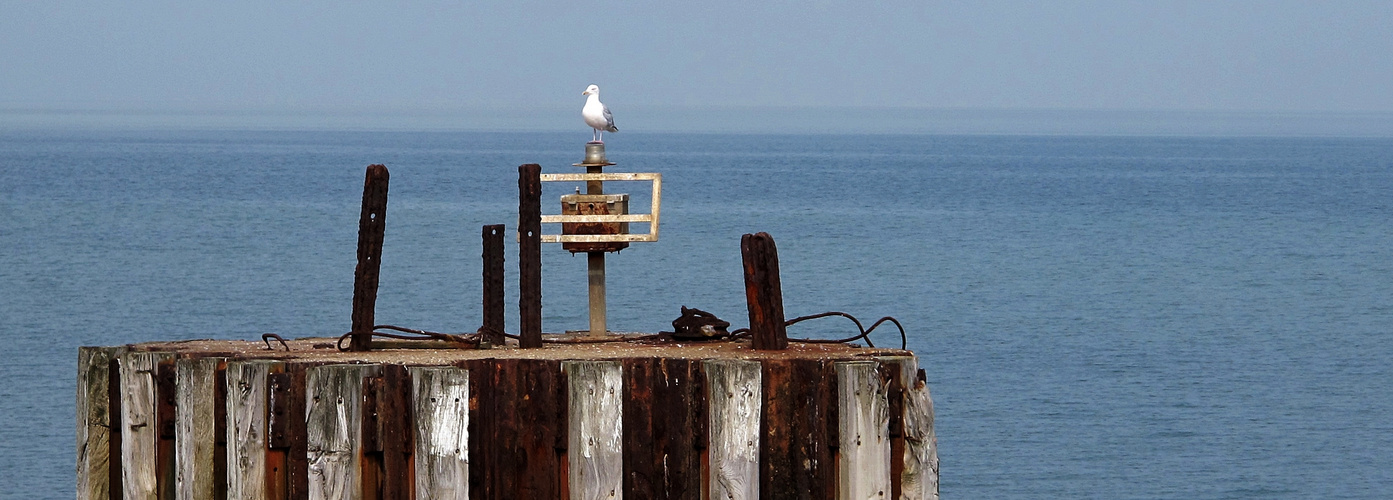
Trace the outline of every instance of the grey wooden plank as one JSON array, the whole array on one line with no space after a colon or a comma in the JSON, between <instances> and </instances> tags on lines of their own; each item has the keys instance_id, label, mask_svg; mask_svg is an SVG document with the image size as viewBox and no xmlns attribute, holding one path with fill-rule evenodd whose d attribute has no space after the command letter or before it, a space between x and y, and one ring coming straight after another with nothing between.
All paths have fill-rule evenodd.
<instances>
[{"instance_id":1,"label":"grey wooden plank","mask_svg":"<svg viewBox=\"0 0 1393 500\"><path fill-rule=\"evenodd\" d=\"M230 361L226 368L227 500L265 500L267 409L267 377L272 361Z\"/></svg>"},{"instance_id":2,"label":"grey wooden plank","mask_svg":"<svg viewBox=\"0 0 1393 500\"><path fill-rule=\"evenodd\" d=\"M362 443L362 387L364 378L381 374L381 366L364 364L315 366L307 370L306 388L307 452L309 480L309 499L314 500L357 500L363 498L361 468Z\"/></svg>"},{"instance_id":3,"label":"grey wooden plank","mask_svg":"<svg viewBox=\"0 0 1393 500\"><path fill-rule=\"evenodd\" d=\"M937 446L935 433L933 403L926 383L918 378L917 362L912 356L901 362L899 372L904 389L904 422L903 429L905 442L904 459L904 469L901 476L901 496L906 499L921 500L935 500L939 499Z\"/></svg>"},{"instance_id":4,"label":"grey wooden plank","mask_svg":"<svg viewBox=\"0 0 1393 500\"><path fill-rule=\"evenodd\" d=\"M887 388L879 376L878 363L871 361L835 362L838 389L839 441L838 498L849 499L884 498L891 494L890 469L889 408L887 398Z\"/></svg>"},{"instance_id":5,"label":"grey wooden plank","mask_svg":"<svg viewBox=\"0 0 1393 500\"><path fill-rule=\"evenodd\" d=\"M415 457L415 483L417 499L465 500L469 498L468 426L469 422L469 370L452 367L411 367L410 371L413 385L413 401L416 430Z\"/></svg>"},{"instance_id":6,"label":"grey wooden plank","mask_svg":"<svg viewBox=\"0 0 1393 500\"><path fill-rule=\"evenodd\" d=\"M217 368L222 358L195 358L176 360L176 419L175 424L176 498L182 500L212 500L214 496L214 453L216 448L214 399Z\"/></svg>"},{"instance_id":7,"label":"grey wooden plank","mask_svg":"<svg viewBox=\"0 0 1393 500\"><path fill-rule=\"evenodd\" d=\"M156 453L158 442L158 430L156 424L156 394L155 369L159 363L172 357L170 353L150 352L128 352L120 357L122 428L122 475L123 497L127 500L154 500L158 497Z\"/></svg>"},{"instance_id":8,"label":"grey wooden plank","mask_svg":"<svg viewBox=\"0 0 1393 500\"><path fill-rule=\"evenodd\" d=\"M110 447L111 443L110 406L110 362L120 357L125 352L125 347L79 347L76 412L76 492L78 500L91 499L107 500L110 495Z\"/></svg>"},{"instance_id":9,"label":"grey wooden plank","mask_svg":"<svg viewBox=\"0 0 1393 500\"><path fill-rule=\"evenodd\" d=\"M569 442L568 449L570 498L582 500L622 499L623 460L622 452L622 371L620 363L612 361L566 361L561 364L568 380L568 394Z\"/></svg>"},{"instance_id":10,"label":"grey wooden plank","mask_svg":"<svg viewBox=\"0 0 1393 500\"><path fill-rule=\"evenodd\" d=\"M759 498L759 473L760 425L762 414L762 376L760 362L738 360L707 360L704 365L707 381L709 408L709 498L740 500Z\"/></svg>"}]
</instances>

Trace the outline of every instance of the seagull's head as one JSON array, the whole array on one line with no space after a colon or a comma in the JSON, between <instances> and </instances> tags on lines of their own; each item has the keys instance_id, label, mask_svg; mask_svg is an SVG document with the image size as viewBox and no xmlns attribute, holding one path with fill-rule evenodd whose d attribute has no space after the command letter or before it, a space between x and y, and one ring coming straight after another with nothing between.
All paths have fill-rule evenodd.
<instances>
[{"instance_id":1,"label":"seagull's head","mask_svg":"<svg viewBox=\"0 0 1393 500\"><path fill-rule=\"evenodd\" d=\"M588 86L586 90L581 95L598 95L599 89L597 85L592 84Z\"/></svg>"}]
</instances>

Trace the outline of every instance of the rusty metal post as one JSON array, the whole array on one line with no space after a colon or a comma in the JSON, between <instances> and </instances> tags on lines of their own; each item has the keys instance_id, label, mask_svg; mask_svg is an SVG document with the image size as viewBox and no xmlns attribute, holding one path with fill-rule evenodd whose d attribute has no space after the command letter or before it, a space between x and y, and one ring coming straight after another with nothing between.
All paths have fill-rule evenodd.
<instances>
[{"instance_id":1,"label":"rusty metal post","mask_svg":"<svg viewBox=\"0 0 1393 500\"><path fill-rule=\"evenodd\" d=\"M587 256L589 320L590 336L595 337L607 335L606 273L605 268L605 251L590 251ZM603 181L587 181L587 195L603 195ZM586 173L598 174L603 172L603 165L589 165ZM599 145L600 156L603 160L603 145ZM587 153L590 149L587 144Z\"/></svg>"},{"instance_id":2,"label":"rusty metal post","mask_svg":"<svg viewBox=\"0 0 1393 500\"><path fill-rule=\"evenodd\" d=\"M388 191L389 173L385 165L375 164L367 167L363 194L357 253L358 262L355 272L350 351L369 351L375 317L374 312L380 266L380 261L385 231L385 215Z\"/></svg>"},{"instance_id":3,"label":"rusty metal post","mask_svg":"<svg viewBox=\"0 0 1393 500\"><path fill-rule=\"evenodd\" d=\"M541 167L537 164L527 164L519 166L519 218L520 322L520 348L538 348L542 346L541 337L541 210L541 184L540 177Z\"/></svg>"},{"instance_id":4,"label":"rusty metal post","mask_svg":"<svg viewBox=\"0 0 1393 500\"><path fill-rule=\"evenodd\" d=\"M482 232L483 242L483 331L482 340L498 347L505 343L505 337L501 334L504 330L504 260L504 240L505 226L501 224L483 226Z\"/></svg>"},{"instance_id":5,"label":"rusty metal post","mask_svg":"<svg viewBox=\"0 0 1393 500\"><path fill-rule=\"evenodd\" d=\"M785 350L788 343L782 299L776 246L772 237L763 231L755 234L742 235L741 246L750 328L753 338L753 348L763 350Z\"/></svg>"}]
</instances>

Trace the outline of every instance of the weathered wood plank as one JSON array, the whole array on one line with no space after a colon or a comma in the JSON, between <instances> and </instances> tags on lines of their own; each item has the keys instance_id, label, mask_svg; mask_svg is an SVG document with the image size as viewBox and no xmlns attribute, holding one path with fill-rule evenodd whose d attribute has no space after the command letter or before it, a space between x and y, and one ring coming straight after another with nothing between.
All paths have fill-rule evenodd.
<instances>
[{"instance_id":1,"label":"weathered wood plank","mask_svg":"<svg viewBox=\"0 0 1393 500\"><path fill-rule=\"evenodd\" d=\"M900 382L905 386L903 401L903 437L905 444L903 452L903 470L900 477L901 498L917 500L935 500L939 499L937 446L934 430L934 415L932 399L924 378L924 371L917 369L917 361L912 357L897 358Z\"/></svg>"},{"instance_id":2,"label":"weathered wood plank","mask_svg":"<svg viewBox=\"0 0 1393 500\"><path fill-rule=\"evenodd\" d=\"M76 490L78 500L110 498L111 409L110 398L111 387L110 370L111 362L124 354L125 347L79 347L76 413L77 418L76 441L77 458L76 467Z\"/></svg>"},{"instance_id":3,"label":"weathered wood plank","mask_svg":"<svg viewBox=\"0 0 1393 500\"><path fill-rule=\"evenodd\" d=\"M878 363L871 361L836 362L839 415L839 451L838 498L850 499L885 498L891 494L890 469L889 411L885 385L878 371Z\"/></svg>"},{"instance_id":4,"label":"weathered wood plank","mask_svg":"<svg viewBox=\"0 0 1393 500\"><path fill-rule=\"evenodd\" d=\"M176 454L176 499L202 500L214 498L215 482L213 475L215 469L214 454L216 445L215 430L215 388L217 368L222 359L216 358L188 358L176 360Z\"/></svg>"},{"instance_id":5,"label":"weathered wood plank","mask_svg":"<svg viewBox=\"0 0 1393 500\"><path fill-rule=\"evenodd\" d=\"M759 362L738 360L707 360L705 364L709 406L709 498L724 498L730 500L759 499L759 461L762 390L761 383L761 366Z\"/></svg>"},{"instance_id":6,"label":"weathered wood plank","mask_svg":"<svg viewBox=\"0 0 1393 500\"><path fill-rule=\"evenodd\" d=\"M623 451L621 446L622 426L622 368L617 361L568 361L561 363L569 384L569 444L568 449L570 498L587 500L622 499Z\"/></svg>"},{"instance_id":7,"label":"weathered wood plank","mask_svg":"<svg viewBox=\"0 0 1393 500\"><path fill-rule=\"evenodd\" d=\"M352 365L326 365L307 369L306 389L307 407L306 412L307 452L309 480L308 498L312 500L355 500L363 498L361 467L362 443L362 390L364 377L381 375L381 366L356 364Z\"/></svg>"},{"instance_id":8,"label":"weathered wood plank","mask_svg":"<svg viewBox=\"0 0 1393 500\"><path fill-rule=\"evenodd\" d=\"M836 470L835 449L837 445L836 411L837 395L835 386L827 382L836 379L832 363L826 360L794 359L768 359L763 362L764 412L762 422L760 489L762 498L802 498L806 499L833 498L836 492Z\"/></svg>"},{"instance_id":9,"label":"weathered wood plank","mask_svg":"<svg viewBox=\"0 0 1393 500\"><path fill-rule=\"evenodd\" d=\"M414 477L417 499L463 500L469 498L468 426L469 420L469 371L453 367L410 367L416 428Z\"/></svg>"},{"instance_id":10,"label":"weathered wood plank","mask_svg":"<svg viewBox=\"0 0 1393 500\"><path fill-rule=\"evenodd\" d=\"M624 494L630 498L700 500L703 480L701 453L705 446L707 422L706 392L701 362L697 360L665 358L635 358L624 360L623 420Z\"/></svg>"},{"instance_id":11,"label":"weathered wood plank","mask_svg":"<svg viewBox=\"0 0 1393 500\"><path fill-rule=\"evenodd\" d=\"M228 500L264 500L266 496L264 482L266 478L267 422L267 378L273 361L229 361L226 368L226 412L227 452L226 467Z\"/></svg>"},{"instance_id":12,"label":"weathered wood plank","mask_svg":"<svg viewBox=\"0 0 1393 500\"><path fill-rule=\"evenodd\" d=\"M156 386L155 373L159 363L172 358L172 354L155 352L127 352L120 359L122 423L122 473L123 495L126 500L155 500L158 496L157 452L159 437L156 403Z\"/></svg>"}]
</instances>

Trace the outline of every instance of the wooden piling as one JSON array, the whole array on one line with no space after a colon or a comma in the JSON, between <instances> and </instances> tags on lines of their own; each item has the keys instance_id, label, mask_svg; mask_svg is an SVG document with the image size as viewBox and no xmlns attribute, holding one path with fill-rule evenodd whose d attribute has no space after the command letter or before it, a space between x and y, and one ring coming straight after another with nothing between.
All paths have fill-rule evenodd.
<instances>
[{"instance_id":1,"label":"wooden piling","mask_svg":"<svg viewBox=\"0 0 1393 500\"><path fill-rule=\"evenodd\" d=\"M264 500L266 496L267 461L266 456L267 402L268 377L274 361L264 360L228 362L226 368L227 460L227 500Z\"/></svg>"},{"instance_id":2,"label":"wooden piling","mask_svg":"<svg viewBox=\"0 0 1393 500\"><path fill-rule=\"evenodd\" d=\"M540 164L527 164L519 166L519 246L520 348L538 348L542 347L541 336L541 198Z\"/></svg>"},{"instance_id":3,"label":"wooden piling","mask_svg":"<svg viewBox=\"0 0 1393 500\"><path fill-rule=\"evenodd\" d=\"M227 498L232 499L587 498L937 498L937 462L928 389L913 357L908 351L835 345L793 344L785 351L755 351L743 342L671 343L638 342L552 346L541 350L380 350L364 354L317 348L325 339L289 340L289 350L269 350L248 342L198 341L80 350L79 389L79 498ZM174 474L159 474L162 413L173 411ZM118 431L101 446L102 417ZM116 450L123 460L100 460L102 450ZM160 399L173 393L173 405Z\"/></svg>"},{"instance_id":4,"label":"wooden piling","mask_svg":"<svg viewBox=\"0 0 1393 500\"><path fill-rule=\"evenodd\" d=\"M838 498L884 498L891 494L890 443L888 434L889 410L885 385L882 381L876 362L872 361L835 362L839 408L839 447Z\"/></svg>"},{"instance_id":5,"label":"wooden piling","mask_svg":"<svg viewBox=\"0 0 1393 500\"><path fill-rule=\"evenodd\" d=\"M761 232L742 235L741 246L749 320L753 348L761 350L782 350L787 348L788 344L779 274L777 251L773 238L768 233Z\"/></svg>"},{"instance_id":6,"label":"wooden piling","mask_svg":"<svg viewBox=\"0 0 1393 500\"><path fill-rule=\"evenodd\" d=\"M160 496L159 483L160 472L158 454L160 435L160 420L157 414L157 402L156 373L161 362L172 359L171 354L152 352L127 352L120 359L121 402L122 420L122 483L124 490L124 498L128 500L155 500Z\"/></svg>"},{"instance_id":7,"label":"wooden piling","mask_svg":"<svg viewBox=\"0 0 1393 500\"><path fill-rule=\"evenodd\" d=\"M176 454L177 469L176 478L176 498L182 500L199 500L215 498L216 484L215 473L216 434L216 397L217 368L224 358L182 358L176 361Z\"/></svg>"},{"instance_id":8,"label":"wooden piling","mask_svg":"<svg viewBox=\"0 0 1393 500\"><path fill-rule=\"evenodd\" d=\"M77 462L75 483L78 498L108 499L111 495L111 479L113 467L119 468L119 460L114 464L111 459L113 433L112 408L110 395L119 384L119 378L112 378L112 366L124 353L125 347L80 347L79 352L76 411L77 421L76 438ZM119 429L115 429L116 439L119 445ZM119 428L119 415L116 424Z\"/></svg>"},{"instance_id":9,"label":"wooden piling","mask_svg":"<svg viewBox=\"0 0 1393 500\"><path fill-rule=\"evenodd\" d=\"M469 391L469 371L454 367L411 367L415 423L415 465L414 476L416 496L421 499L464 500L469 498Z\"/></svg>"},{"instance_id":10,"label":"wooden piling","mask_svg":"<svg viewBox=\"0 0 1393 500\"><path fill-rule=\"evenodd\" d=\"M622 369L617 361L563 361L560 366L568 381L568 423L569 427L568 456L570 498L581 500L617 500L623 498L622 481L623 464L621 444L622 440Z\"/></svg>"},{"instance_id":11,"label":"wooden piling","mask_svg":"<svg viewBox=\"0 0 1393 500\"><path fill-rule=\"evenodd\" d=\"M738 360L711 360L705 362L709 407L709 498L724 498L730 500L759 499L759 467L761 439L760 433L762 392L761 385L761 366L759 362Z\"/></svg>"},{"instance_id":12,"label":"wooden piling","mask_svg":"<svg viewBox=\"0 0 1393 500\"><path fill-rule=\"evenodd\" d=\"M380 268L380 261L385 233L385 223L389 178L389 173L384 165L376 164L367 167L365 179L360 222L354 290L350 347L350 351L367 351L370 347L371 333L375 324L375 306Z\"/></svg>"},{"instance_id":13,"label":"wooden piling","mask_svg":"<svg viewBox=\"0 0 1393 500\"><path fill-rule=\"evenodd\" d=\"M506 339L502 334L505 328L504 283L505 268L504 247L505 226L501 224L483 226L483 269L482 273L483 289L483 335L482 340L494 346L504 345Z\"/></svg>"},{"instance_id":14,"label":"wooden piling","mask_svg":"<svg viewBox=\"0 0 1393 500\"><path fill-rule=\"evenodd\" d=\"M364 473L362 469L363 439L361 426L363 406L362 401L364 378L381 374L379 365L341 364L311 367L307 370L306 389L306 419L309 483L308 498L312 500L360 500L364 494Z\"/></svg>"}]
</instances>

